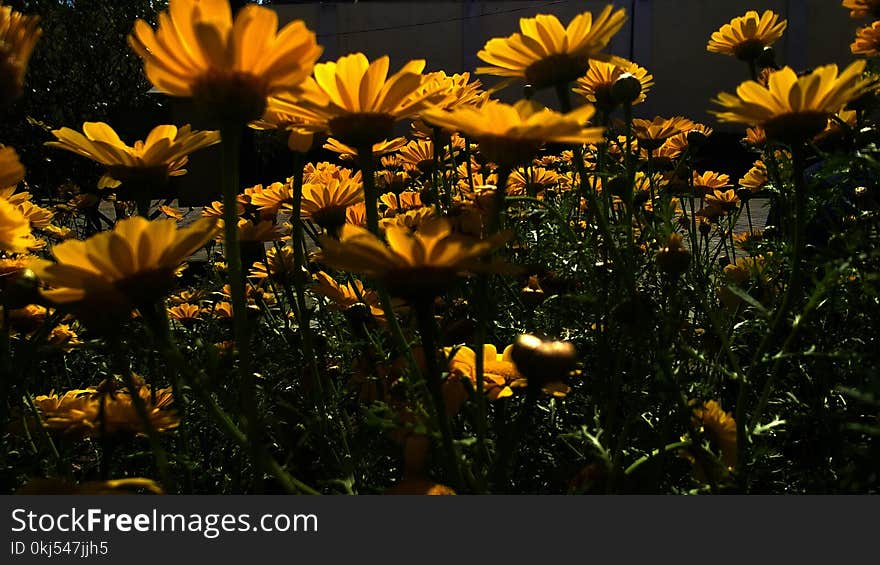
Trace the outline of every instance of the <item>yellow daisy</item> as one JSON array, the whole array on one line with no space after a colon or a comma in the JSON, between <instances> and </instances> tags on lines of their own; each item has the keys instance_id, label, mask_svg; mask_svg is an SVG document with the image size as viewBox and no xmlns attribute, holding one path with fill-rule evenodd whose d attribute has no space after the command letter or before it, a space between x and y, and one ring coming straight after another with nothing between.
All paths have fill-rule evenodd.
<instances>
[{"instance_id":1,"label":"yellow daisy","mask_svg":"<svg viewBox=\"0 0 880 565\"><path fill-rule=\"evenodd\" d=\"M638 80L641 87L639 94L631 105L639 104L645 101L647 93L654 84L653 77L647 70L632 62L624 60L617 61L613 63L593 60L585 76L578 79L573 89L574 92L607 113L617 107L621 102L614 94L613 90L615 82L622 76L627 74Z\"/></svg>"},{"instance_id":2,"label":"yellow daisy","mask_svg":"<svg viewBox=\"0 0 880 565\"><path fill-rule=\"evenodd\" d=\"M67 127L51 131L58 141L45 142L47 146L52 146L70 151L104 165L108 170L99 182L100 188L114 188L127 181L152 182L162 182L170 176L179 176L186 173L184 167L188 161L188 155L197 150L216 144L220 141L219 131L193 131L188 124L178 129L175 125L161 125L154 128L143 141L138 139L133 146L128 146L108 124L101 122L84 122L82 134Z\"/></svg>"},{"instance_id":3,"label":"yellow daisy","mask_svg":"<svg viewBox=\"0 0 880 565\"><path fill-rule=\"evenodd\" d=\"M278 31L278 16L273 9L249 3L237 13L234 21L229 0L170 0L167 11L161 12L155 32L146 21L138 19L128 40L131 47L144 62L145 73L152 84L161 91L174 96L193 97L201 108L207 109L215 118L227 122L246 123L263 115L268 96L292 89L309 75L322 52L314 33L307 29L303 21L294 20Z\"/></svg>"},{"instance_id":4,"label":"yellow daisy","mask_svg":"<svg viewBox=\"0 0 880 565\"><path fill-rule=\"evenodd\" d=\"M787 26L787 20L779 21L779 16L770 10L766 10L763 14L759 15L757 11L748 11L745 15L734 18L729 22L713 33L707 47L707 51L728 55L733 55L744 61L753 61L761 54L764 48L774 43L781 37Z\"/></svg>"},{"instance_id":5,"label":"yellow daisy","mask_svg":"<svg viewBox=\"0 0 880 565\"><path fill-rule=\"evenodd\" d=\"M326 183L314 184L304 184L302 190L301 217L310 219L329 232L334 233L345 223L346 212L347 208L364 200L363 184L358 180L352 177L345 179L332 179Z\"/></svg>"},{"instance_id":6,"label":"yellow daisy","mask_svg":"<svg viewBox=\"0 0 880 565\"><path fill-rule=\"evenodd\" d=\"M423 114L435 123L450 130L455 130L472 137L479 143L480 151L487 159L500 165L512 167L529 162L546 142L581 144L602 141L602 128L589 128L584 125L596 112L592 105L586 104L566 114L554 112L531 100L522 100L512 105L490 100L480 107L460 107L451 111L427 110Z\"/></svg>"},{"instance_id":7,"label":"yellow daisy","mask_svg":"<svg viewBox=\"0 0 880 565\"><path fill-rule=\"evenodd\" d=\"M69 240L52 247L52 253L57 261L35 260L31 268L50 289L42 291L43 296L51 302L71 307L84 318L93 321L116 315L126 315L138 305L146 305L159 298L170 288L176 270L184 260L210 240L217 229L214 219L203 218L184 228L178 229L176 221L169 219L149 221L140 216L118 221L113 230L97 234L84 241Z\"/></svg>"},{"instance_id":8,"label":"yellow daisy","mask_svg":"<svg viewBox=\"0 0 880 565\"><path fill-rule=\"evenodd\" d=\"M478 67L477 73L499 76L523 78L536 89L570 82L584 75L588 68L590 58L596 58L624 24L626 18L624 9L614 10L612 5L607 5L595 19L592 13L585 12L574 17L565 28L555 15L540 14L532 18L520 18L520 31L505 38L492 38L478 54L479 58L490 66Z\"/></svg>"},{"instance_id":9,"label":"yellow daisy","mask_svg":"<svg viewBox=\"0 0 880 565\"><path fill-rule=\"evenodd\" d=\"M875 21L870 25L859 29L856 33L856 37L854 41L851 45L851 52L855 55L863 55L867 57L875 57L880 55L880 21Z\"/></svg>"},{"instance_id":10,"label":"yellow daisy","mask_svg":"<svg viewBox=\"0 0 880 565\"><path fill-rule=\"evenodd\" d=\"M13 204L4 198L0 198L0 250L16 253L21 253L25 252L34 245L35 240L31 232L31 226L29 220L22 211L19 206Z\"/></svg>"},{"instance_id":11,"label":"yellow daisy","mask_svg":"<svg viewBox=\"0 0 880 565\"><path fill-rule=\"evenodd\" d=\"M721 93L713 102L723 107L723 111L712 112L723 122L736 122L761 126L765 130L767 137L789 143L807 140L820 132L826 127L828 116L840 110L843 106L863 93L871 86L872 82L861 77L867 62L860 60L851 64L839 74L835 64L818 67L810 74L800 77L789 66L771 74L766 87L754 81L746 81L737 88L736 95Z\"/></svg>"},{"instance_id":12,"label":"yellow daisy","mask_svg":"<svg viewBox=\"0 0 880 565\"><path fill-rule=\"evenodd\" d=\"M392 137L394 122L417 114L434 92L420 88L423 80L424 59L409 61L396 73L389 77L389 58L384 56L370 62L364 54L356 53L341 57L335 62L328 62L314 65L314 78L309 77L293 92L279 94L272 103L272 108L278 108L293 116L300 116L308 122L304 127L312 131L329 130L331 135L343 143L358 148L369 147L378 142Z\"/></svg>"},{"instance_id":13,"label":"yellow daisy","mask_svg":"<svg viewBox=\"0 0 880 565\"><path fill-rule=\"evenodd\" d=\"M389 226L385 233L388 245L367 230L346 223L342 228L338 241L328 237L323 237L323 260L326 264L342 270L357 272L382 280L396 296L416 298L430 296L440 293L462 272L492 269L492 265L484 262L479 259L502 245L511 235L505 232L485 240L478 240L453 233L451 223L445 217L421 223L420 229L415 233L402 226Z\"/></svg>"}]
</instances>

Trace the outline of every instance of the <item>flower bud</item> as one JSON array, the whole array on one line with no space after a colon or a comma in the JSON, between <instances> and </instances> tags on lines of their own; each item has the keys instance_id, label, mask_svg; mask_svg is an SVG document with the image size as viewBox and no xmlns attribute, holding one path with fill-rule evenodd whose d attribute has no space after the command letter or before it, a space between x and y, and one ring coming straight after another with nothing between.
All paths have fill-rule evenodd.
<instances>
[{"instance_id":1,"label":"flower bud","mask_svg":"<svg viewBox=\"0 0 880 565\"><path fill-rule=\"evenodd\" d=\"M640 97L642 90L641 81L630 73L623 73L615 80L612 89L612 95L615 101L620 104L632 104Z\"/></svg>"},{"instance_id":2,"label":"flower bud","mask_svg":"<svg viewBox=\"0 0 880 565\"><path fill-rule=\"evenodd\" d=\"M0 300L5 308L12 309L22 308L30 304L38 303L40 298L38 290L39 288L39 281L36 275L31 269L25 268L16 271L0 278Z\"/></svg>"},{"instance_id":3,"label":"flower bud","mask_svg":"<svg viewBox=\"0 0 880 565\"><path fill-rule=\"evenodd\" d=\"M690 263L691 255L689 251L683 246L683 239L680 234L674 233L669 235L666 243L658 252L656 258L657 264L661 271L673 277L677 277L686 271Z\"/></svg>"},{"instance_id":4,"label":"flower bud","mask_svg":"<svg viewBox=\"0 0 880 565\"><path fill-rule=\"evenodd\" d=\"M530 387L541 388L545 383L563 381L575 367L577 356L575 348L570 342L554 341L545 341L533 335L524 334L517 337L513 345L512 358L517 368L527 379Z\"/></svg>"},{"instance_id":5,"label":"flower bud","mask_svg":"<svg viewBox=\"0 0 880 565\"><path fill-rule=\"evenodd\" d=\"M770 46L765 46L756 60L756 65L758 69L770 68L774 69L778 68L775 62L775 50Z\"/></svg>"},{"instance_id":6,"label":"flower bud","mask_svg":"<svg viewBox=\"0 0 880 565\"><path fill-rule=\"evenodd\" d=\"M708 138L704 132L696 129L688 131L686 135L688 146L694 149L698 149L706 145Z\"/></svg>"}]
</instances>

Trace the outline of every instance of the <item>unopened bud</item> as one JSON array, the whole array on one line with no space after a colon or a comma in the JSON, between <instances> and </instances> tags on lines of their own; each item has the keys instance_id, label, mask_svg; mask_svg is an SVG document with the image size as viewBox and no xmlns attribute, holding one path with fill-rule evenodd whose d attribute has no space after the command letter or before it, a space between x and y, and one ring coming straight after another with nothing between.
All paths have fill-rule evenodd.
<instances>
[{"instance_id":1,"label":"unopened bud","mask_svg":"<svg viewBox=\"0 0 880 565\"><path fill-rule=\"evenodd\" d=\"M517 337L513 345L512 358L517 368L527 379L530 387L540 387L547 383L563 381L575 367L577 359L576 350L571 342L555 341L545 341L533 335L524 334Z\"/></svg>"},{"instance_id":2,"label":"unopened bud","mask_svg":"<svg viewBox=\"0 0 880 565\"><path fill-rule=\"evenodd\" d=\"M642 85L638 78L630 73L622 73L614 82L612 88L612 94L615 101L620 104L632 104L639 98L642 92Z\"/></svg>"}]
</instances>

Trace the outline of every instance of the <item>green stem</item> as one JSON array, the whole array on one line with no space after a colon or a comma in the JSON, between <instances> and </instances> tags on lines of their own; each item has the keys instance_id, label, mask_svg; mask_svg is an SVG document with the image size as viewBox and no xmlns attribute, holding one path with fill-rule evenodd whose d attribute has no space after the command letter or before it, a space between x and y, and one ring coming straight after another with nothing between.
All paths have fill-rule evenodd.
<instances>
[{"instance_id":1,"label":"green stem","mask_svg":"<svg viewBox=\"0 0 880 565\"><path fill-rule=\"evenodd\" d=\"M242 129L241 124L226 124L221 129L223 170L223 195L224 239L227 264L232 298L234 339L238 354L239 368L239 387L249 437L253 446L251 453L254 466L254 485L257 492L262 490L262 470L256 447L262 444L262 433L256 395L256 383L252 368L245 288L246 282L244 276L238 233L237 199L239 188L239 166Z\"/></svg>"},{"instance_id":2,"label":"green stem","mask_svg":"<svg viewBox=\"0 0 880 565\"><path fill-rule=\"evenodd\" d=\"M293 204L293 213L291 217L293 228L294 275L293 280L296 296L298 322L302 339L303 353L323 404L324 396L323 386L317 364L310 323L310 317L305 298L305 283L303 270L306 264L305 252L304 227L301 212L305 155L300 153L294 153L294 170L292 192ZM321 405L315 408L322 409Z\"/></svg>"},{"instance_id":3,"label":"green stem","mask_svg":"<svg viewBox=\"0 0 880 565\"><path fill-rule=\"evenodd\" d=\"M433 314L433 298L425 298L416 300L414 305L420 333L426 366L426 372L425 379L433 401L435 414L441 433L443 449L446 461L447 472L458 489L464 484L460 467L458 454L455 447L452 429L446 409L446 405L443 395L440 369L437 359L437 350L435 336L435 322Z\"/></svg>"},{"instance_id":4,"label":"green stem","mask_svg":"<svg viewBox=\"0 0 880 565\"><path fill-rule=\"evenodd\" d=\"M184 378L206 407L209 415L224 433L244 450L256 451L263 467L278 480L286 492L316 495L320 493L288 473L265 449L261 444L255 444L236 424L217 402L210 391L205 378L201 372L190 365L177 346L168 330L167 312L163 309L157 309L157 315L155 319L150 320L150 330L156 338L163 356L178 374Z\"/></svg>"},{"instance_id":5,"label":"green stem","mask_svg":"<svg viewBox=\"0 0 880 565\"><path fill-rule=\"evenodd\" d=\"M375 235L379 236L378 199L378 194L375 182L375 165L371 146L366 146L358 148L358 161L360 165L363 179L366 214L367 227L369 231Z\"/></svg>"},{"instance_id":6,"label":"green stem","mask_svg":"<svg viewBox=\"0 0 880 565\"><path fill-rule=\"evenodd\" d=\"M114 370L121 375L131 398L132 404L140 420L143 431L148 438L160 479L166 492L174 492L176 488L169 470L167 453L162 445L158 432L152 424L144 400L140 395L140 391L136 383L121 344L118 339L111 338L109 342L112 352Z\"/></svg>"},{"instance_id":7,"label":"green stem","mask_svg":"<svg viewBox=\"0 0 880 565\"><path fill-rule=\"evenodd\" d=\"M668 444L661 449L656 449L634 461L631 465L624 470L624 475L628 476L635 472L639 467L648 462L655 457L664 453L688 447L691 445L691 441L681 441Z\"/></svg>"}]
</instances>

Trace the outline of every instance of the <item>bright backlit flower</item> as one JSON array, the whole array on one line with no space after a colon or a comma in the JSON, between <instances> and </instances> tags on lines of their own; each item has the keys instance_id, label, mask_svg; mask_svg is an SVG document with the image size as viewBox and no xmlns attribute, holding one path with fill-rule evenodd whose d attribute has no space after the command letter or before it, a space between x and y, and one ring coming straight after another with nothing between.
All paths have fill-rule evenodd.
<instances>
[{"instance_id":1,"label":"bright backlit flower","mask_svg":"<svg viewBox=\"0 0 880 565\"><path fill-rule=\"evenodd\" d=\"M434 123L451 130L455 130L472 137L479 143L480 150L486 158L500 165L510 167L529 162L543 145L548 142L583 144L601 141L603 128L589 128L584 125L596 112L592 105L586 104L566 114L554 112L531 100L522 100L512 105L490 100L480 107L460 107L448 112L440 110L428 110L423 114Z\"/></svg>"},{"instance_id":2,"label":"bright backlit flower","mask_svg":"<svg viewBox=\"0 0 880 565\"><path fill-rule=\"evenodd\" d=\"M477 73L497 76L522 78L537 89L573 81L586 73L589 59L597 57L623 25L626 18L624 9L614 10L613 5L607 5L595 19L592 13L585 12L574 17L565 28L555 15L540 14L532 18L520 18L520 31L505 38L492 38L477 55L480 59L491 66L477 68Z\"/></svg>"},{"instance_id":3,"label":"bright backlit flower","mask_svg":"<svg viewBox=\"0 0 880 565\"><path fill-rule=\"evenodd\" d=\"M10 103L21 95L24 83L24 77L31 54L42 32L38 27L39 17L24 15L7 6L0 6L0 100L4 106Z\"/></svg>"},{"instance_id":4,"label":"bright backlit flower","mask_svg":"<svg viewBox=\"0 0 880 565\"><path fill-rule=\"evenodd\" d=\"M31 228L29 220L22 211L20 207L11 203L4 198L0 198L0 250L17 253L25 252L33 245L35 241L31 233Z\"/></svg>"},{"instance_id":5,"label":"bright backlit flower","mask_svg":"<svg viewBox=\"0 0 880 565\"><path fill-rule=\"evenodd\" d=\"M215 144L220 141L219 131L193 131L188 124L178 129L175 125L161 125L154 128L143 141L138 139L133 146L128 146L108 124L101 122L84 122L83 134L67 127L51 131L57 140L45 144L67 150L95 161L107 167L107 172L98 183L100 188L114 188L128 181L148 182L155 181L163 182L168 176L179 176L186 173L184 167L188 161L188 155L195 151Z\"/></svg>"},{"instance_id":6,"label":"bright backlit flower","mask_svg":"<svg viewBox=\"0 0 880 565\"><path fill-rule=\"evenodd\" d=\"M762 126L768 138L790 143L806 140L821 132L826 126L829 115L836 113L846 104L865 92L872 85L871 81L862 78L866 60L858 60L838 74L837 64L818 67L810 74L800 77L789 66L771 74L767 88L754 81L746 81L737 88L736 95L722 93L713 101L725 110L713 112L721 122L735 122Z\"/></svg>"},{"instance_id":7,"label":"bright backlit flower","mask_svg":"<svg viewBox=\"0 0 880 565\"><path fill-rule=\"evenodd\" d=\"M57 261L35 260L31 266L41 280L52 288L41 292L49 301L74 308L81 317L90 320L102 320L110 316L127 315L135 306L148 304L161 297L170 287L176 270L184 260L210 240L217 230L215 219L203 218L184 228L178 229L176 221L169 219L150 221L139 216L118 221L112 231L102 232L84 241L68 240L53 247L52 252Z\"/></svg>"},{"instance_id":8,"label":"bright backlit flower","mask_svg":"<svg viewBox=\"0 0 880 565\"><path fill-rule=\"evenodd\" d=\"M744 61L751 61L757 58L762 52L764 48L771 45L781 37L787 26L787 20L779 21L779 16L770 10L766 10L763 14L759 15L757 11L748 11L745 15L734 18L729 22L713 33L707 47L707 51L728 55L733 55Z\"/></svg>"},{"instance_id":9,"label":"bright backlit flower","mask_svg":"<svg viewBox=\"0 0 880 565\"><path fill-rule=\"evenodd\" d=\"M294 116L300 116L307 122L304 127L313 131L329 130L332 136L345 144L360 148L392 137L394 121L416 115L433 92L421 89L425 60L411 60L389 78L389 58L384 56L370 62L364 54L356 53L341 57L335 62L320 63L314 67L314 78L308 78L294 92L280 94L270 105Z\"/></svg>"},{"instance_id":10,"label":"bright backlit flower","mask_svg":"<svg viewBox=\"0 0 880 565\"><path fill-rule=\"evenodd\" d=\"M854 41L851 45L851 52L855 55L863 55L867 57L875 57L880 55L880 20L873 22L871 25L861 28L856 32L856 37Z\"/></svg>"},{"instance_id":11,"label":"bright backlit flower","mask_svg":"<svg viewBox=\"0 0 880 565\"><path fill-rule=\"evenodd\" d=\"M328 237L323 238L323 261L338 269L361 273L384 281L392 294L403 297L422 297L434 295L449 285L460 272L492 269L493 265L479 259L502 245L511 236L506 232L485 240L478 240L453 233L451 223L443 217L422 224L416 233L402 226L389 226L385 233L388 245L367 230L346 223L342 228L338 241Z\"/></svg>"},{"instance_id":12,"label":"bright backlit flower","mask_svg":"<svg viewBox=\"0 0 880 565\"><path fill-rule=\"evenodd\" d=\"M515 388L524 388L527 384L525 377L518 371L511 357L513 345L508 345L502 353L498 353L496 347L491 344L484 344L483 349L484 371L484 390L488 398L493 401L499 399L512 396ZM465 346L456 349L454 355L449 361L449 370L451 374L468 379L472 384L476 384L476 354L474 350ZM444 353L447 357L453 352L453 348L444 348Z\"/></svg>"},{"instance_id":13,"label":"bright backlit flower","mask_svg":"<svg viewBox=\"0 0 880 565\"><path fill-rule=\"evenodd\" d=\"M215 119L243 124L260 117L263 113L269 96L292 89L309 76L323 49L317 45L315 34L300 20L294 20L278 31L278 15L273 9L249 3L237 13L233 21L229 0L170 0L168 10L159 14L157 30L153 30L147 22L138 19L128 40L131 47L143 59L146 76L159 90L174 96L193 97L199 107L208 111Z\"/></svg>"},{"instance_id":14,"label":"bright backlit flower","mask_svg":"<svg viewBox=\"0 0 880 565\"><path fill-rule=\"evenodd\" d=\"M632 62L624 60L616 61L614 63L595 60L591 60L587 74L576 81L573 91L590 102L607 111L612 110L621 103L614 94L613 90L615 82L622 76L628 73L640 82L641 89L639 95L631 104L636 105L645 101L647 93L654 84L653 77L647 70Z\"/></svg>"}]
</instances>

